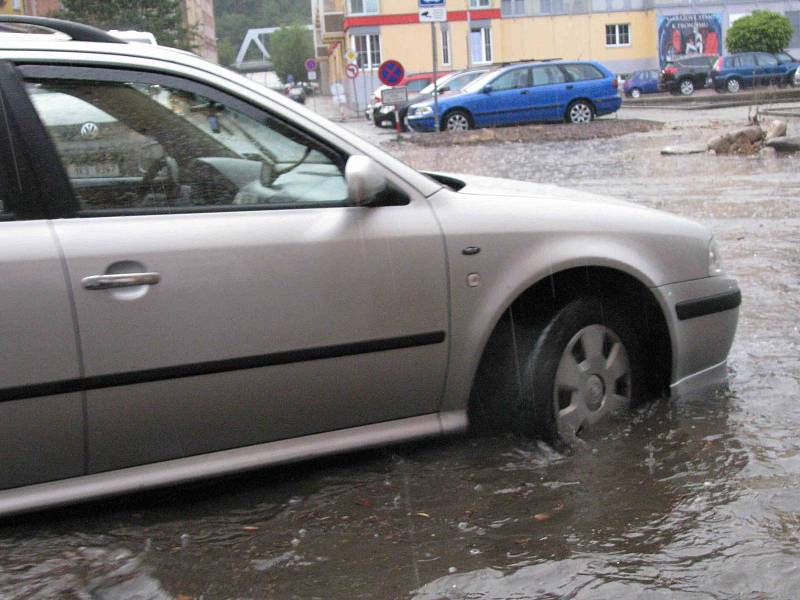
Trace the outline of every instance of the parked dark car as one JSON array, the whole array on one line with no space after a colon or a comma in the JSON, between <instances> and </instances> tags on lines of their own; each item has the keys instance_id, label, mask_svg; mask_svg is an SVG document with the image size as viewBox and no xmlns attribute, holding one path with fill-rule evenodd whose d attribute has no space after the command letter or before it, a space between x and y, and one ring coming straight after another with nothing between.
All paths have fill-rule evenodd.
<instances>
[{"instance_id":1,"label":"parked dark car","mask_svg":"<svg viewBox=\"0 0 800 600\"><path fill-rule=\"evenodd\" d=\"M627 97L639 98L641 94L654 93L660 91L660 74L658 70L645 70L633 72L623 85L623 91Z\"/></svg>"},{"instance_id":2,"label":"parked dark car","mask_svg":"<svg viewBox=\"0 0 800 600\"><path fill-rule=\"evenodd\" d=\"M589 61L553 61L510 65L490 71L470 83L458 94L443 97L439 103L440 129L451 131L461 131L479 127L514 125L532 122L563 121L574 123L588 123L598 116L617 112L622 101L618 93L618 82L616 76L600 63ZM409 128L418 131L434 131L436 127L434 102L429 100L411 106L408 113Z\"/></svg>"},{"instance_id":3,"label":"parked dark car","mask_svg":"<svg viewBox=\"0 0 800 600\"><path fill-rule=\"evenodd\" d=\"M701 55L697 56L689 56L680 58L669 64L661 71L660 81L663 88L675 95L689 96L697 89L701 89L705 87L710 76L712 68L718 58L716 55Z\"/></svg>"},{"instance_id":4,"label":"parked dark car","mask_svg":"<svg viewBox=\"0 0 800 600\"><path fill-rule=\"evenodd\" d=\"M301 104L305 104L306 98L306 89L302 85L298 84L291 84L286 89L286 95L293 100Z\"/></svg>"},{"instance_id":5,"label":"parked dark car","mask_svg":"<svg viewBox=\"0 0 800 600\"><path fill-rule=\"evenodd\" d=\"M719 58L713 66L712 75L714 89L721 92L738 93L742 88L766 85L781 85L790 83L797 66L797 62L789 62L781 63L775 55L764 52L743 52L724 56Z\"/></svg>"},{"instance_id":6,"label":"parked dark car","mask_svg":"<svg viewBox=\"0 0 800 600\"><path fill-rule=\"evenodd\" d=\"M409 107L413 104L433 99L435 85L431 83L416 94L409 88L408 99L405 103L385 106L381 105L376 114L375 119L376 126L388 126L395 127L395 112L399 113L400 122L406 130L406 119ZM488 71L488 67L454 73L438 80L437 85L439 96L460 92L464 86Z\"/></svg>"}]
</instances>

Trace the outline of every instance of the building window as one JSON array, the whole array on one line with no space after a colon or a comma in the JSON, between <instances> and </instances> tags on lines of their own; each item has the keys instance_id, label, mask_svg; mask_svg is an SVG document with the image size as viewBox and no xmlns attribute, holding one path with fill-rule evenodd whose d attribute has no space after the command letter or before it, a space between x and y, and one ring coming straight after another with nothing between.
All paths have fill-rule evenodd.
<instances>
[{"instance_id":1,"label":"building window","mask_svg":"<svg viewBox=\"0 0 800 600\"><path fill-rule=\"evenodd\" d=\"M502 0L501 7L501 12L502 16L507 17L524 16L526 13L526 0Z\"/></svg>"},{"instance_id":2,"label":"building window","mask_svg":"<svg viewBox=\"0 0 800 600\"><path fill-rule=\"evenodd\" d=\"M469 9L491 8L491 0L469 0Z\"/></svg>"},{"instance_id":3,"label":"building window","mask_svg":"<svg viewBox=\"0 0 800 600\"><path fill-rule=\"evenodd\" d=\"M630 46L630 28L629 24L611 24L606 26L606 46Z\"/></svg>"},{"instance_id":4,"label":"building window","mask_svg":"<svg viewBox=\"0 0 800 600\"><path fill-rule=\"evenodd\" d=\"M472 64L486 64L492 62L492 46L491 29L488 27L472 27L470 34L470 55Z\"/></svg>"},{"instance_id":5,"label":"building window","mask_svg":"<svg viewBox=\"0 0 800 600\"><path fill-rule=\"evenodd\" d=\"M451 65L451 41L449 29L443 29L441 32L441 49L442 65L447 66Z\"/></svg>"},{"instance_id":6,"label":"building window","mask_svg":"<svg viewBox=\"0 0 800 600\"><path fill-rule=\"evenodd\" d=\"M375 14L379 13L379 0L349 0L348 4L349 14Z\"/></svg>"},{"instance_id":7,"label":"building window","mask_svg":"<svg viewBox=\"0 0 800 600\"><path fill-rule=\"evenodd\" d=\"M543 14L564 14L564 4L563 0L540 0L540 12Z\"/></svg>"},{"instance_id":8,"label":"building window","mask_svg":"<svg viewBox=\"0 0 800 600\"><path fill-rule=\"evenodd\" d=\"M380 38L379 34L369 34L365 35L356 35L351 37L352 42L351 46L357 55L357 63L362 70L368 70L377 69L381 62L381 53Z\"/></svg>"}]
</instances>

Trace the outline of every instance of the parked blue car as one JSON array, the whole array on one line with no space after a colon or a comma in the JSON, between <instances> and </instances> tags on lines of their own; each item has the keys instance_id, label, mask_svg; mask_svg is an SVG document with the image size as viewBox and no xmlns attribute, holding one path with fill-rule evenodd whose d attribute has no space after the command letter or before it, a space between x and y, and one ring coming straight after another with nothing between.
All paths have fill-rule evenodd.
<instances>
[{"instance_id":1,"label":"parked blue car","mask_svg":"<svg viewBox=\"0 0 800 600\"><path fill-rule=\"evenodd\" d=\"M659 70L642 70L633 72L623 85L623 91L627 97L639 98L641 94L654 93L659 91Z\"/></svg>"},{"instance_id":2,"label":"parked blue car","mask_svg":"<svg viewBox=\"0 0 800 600\"><path fill-rule=\"evenodd\" d=\"M462 93L439 99L440 126L442 130L459 131L479 127L512 125L530 122L563 121L578 123L589 122L596 116L613 113L619 109L622 100L617 92L617 78L606 68L597 62L553 61L509 65L493 70L478 78L463 88ZM415 131L435 131L434 106L433 100L412 105L408 114L408 126Z\"/></svg>"},{"instance_id":3,"label":"parked blue car","mask_svg":"<svg viewBox=\"0 0 800 600\"><path fill-rule=\"evenodd\" d=\"M715 90L722 92L737 93L743 88L762 85L781 84L790 84L798 63L794 60L782 62L774 55L766 52L743 52L720 57L714 65L712 71L712 77Z\"/></svg>"}]
</instances>

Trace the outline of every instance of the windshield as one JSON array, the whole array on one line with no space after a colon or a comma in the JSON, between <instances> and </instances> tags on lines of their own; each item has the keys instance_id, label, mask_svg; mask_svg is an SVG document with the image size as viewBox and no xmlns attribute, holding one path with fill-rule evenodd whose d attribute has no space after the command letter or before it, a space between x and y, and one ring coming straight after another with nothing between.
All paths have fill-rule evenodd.
<instances>
[{"instance_id":1,"label":"windshield","mask_svg":"<svg viewBox=\"0 0 800 600\"><path fill-rule=\"evenodd\" d=\"M493 70L485 73L474 80L462 88L462 91L466 93L474 93L482 90L484 86L494 79L494 77L498 74L498 70Z\"/></svg>"}]
</instances>

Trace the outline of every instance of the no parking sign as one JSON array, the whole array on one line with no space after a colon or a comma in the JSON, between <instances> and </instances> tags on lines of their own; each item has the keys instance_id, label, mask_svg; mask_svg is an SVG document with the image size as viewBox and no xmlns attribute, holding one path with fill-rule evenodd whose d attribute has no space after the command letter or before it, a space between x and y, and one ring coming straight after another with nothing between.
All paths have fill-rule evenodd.
<instances>
[{"instance_id":1,"label":"no parking sign","mask_svg":"<svg viewBox=\"0 0 800 600\"><path fill-rule=\"evenodd\" d=\"M391 87L398 85L403 79L405 75L405 71L403 66L399 61L393 60L387 60L380 65L378 74L380 82Z\"/></svg>"}]
</instances>

